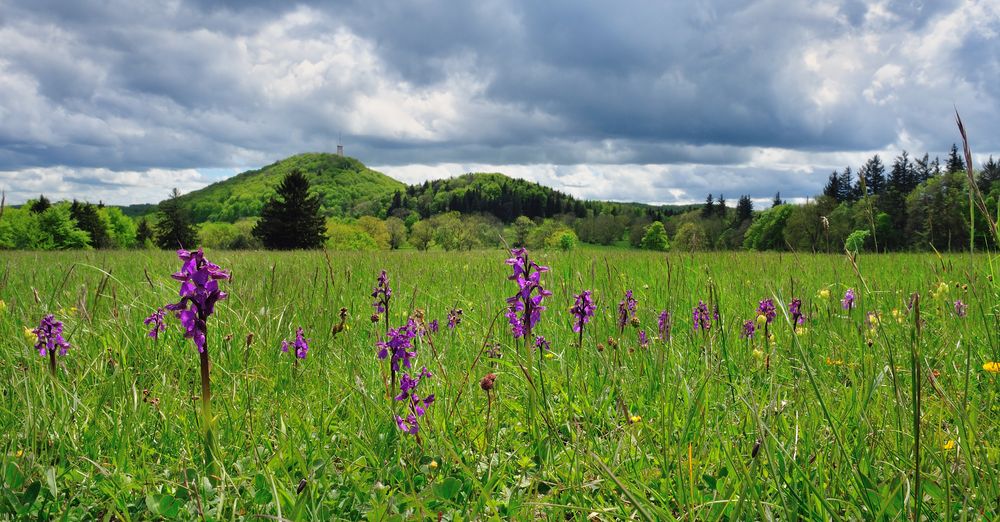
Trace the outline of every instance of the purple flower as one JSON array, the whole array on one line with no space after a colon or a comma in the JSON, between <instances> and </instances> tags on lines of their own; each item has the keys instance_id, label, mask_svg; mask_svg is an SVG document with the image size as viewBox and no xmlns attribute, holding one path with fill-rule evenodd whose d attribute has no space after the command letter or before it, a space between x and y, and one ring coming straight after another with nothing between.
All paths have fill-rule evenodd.
<instances>
[{"instance_id":1,"label":"purple flower","mask_svg":"<svg viewBox=\"0 0 1000 522\"><path fill-rule=\"evenodd\" d=\"M385 270L381 270L380 275L378 276L376 285L373 289L371 296L373 300L372 306L374 307L375 311L372 317L372 322L377 322L380 314L388 314L389 302L392 296L392 290L389 284L389 279Z\"/></svg>"},{"instance_id":2,"label":"purple flower","mask_svg":"<svg viewBox=\"0 0 1000 522\"><path fill-rule=\"evenodd\" d=\"M757 310L759 315L763 315L766 319L766 323L768 324L772 323L776 316L776 309L772 299L764 299L759 302L759 305Z\"/></svg>"},{"instance_id":3,"label":"purple flower","mask_svg":"<svg viewBox=\"0 0 1000 522\"><path fill-rule=\"evenodd\" d=\"M640 347L647 348L649 344L649 341L645 330L638 330L638 339Z\"/></svg>"},{"instance_id":4,"label":"purple flower","mask_svg":"<svg viewBox=\"0 0 1000 522\"><path fill-rule=\"evenodd\" d=\"M435 396L431 394L423 398L416 392L421 380L432 378L432 374L423 366L418 376L414 377L404 372L400 380L400 393L393 399L397 401L406 401L410 412L405 419L397 415L395 416L397 427L402 431L414 435L419 432L419 417L425 416L426 410L435 400Z\"/></svg>"},{"instance_id":5,"label":"purple flower","mask_svg":"<svg viewBox=\"0 0 1000 522\"><path fill-rule=\"evenodd\" d=\"M283 340L281 344L281 350L286 353L289 351L289 347L294 347L296 357L300 359L306 359L309 348L308 340L304 338L304 332L302 327L297 327L296 336L293 342L290 343L288 340Z\"/></svg>"},{"instance_id":6,"label":"purple flower","mask_svg":"<svg viewBox=\"0 0 1000 522\"><path fill-rule=\"evenodd\" d=\"M48 314L43 317L38 327L32 330L35 335L37 340L35 346L41 356L44 356L51 352L54 352L57 346L59 349L58 354L61 356L66 356L71 345L62 337L63 327L63 323L56 320L52 314Z\"/></svg>"},{"instance_id":7,"label":"purple flower","mask_svg":"<svg viewBox=\"0 0 1000 522\"><path fill-rule=\"evenodd\" d=\"M755 333L754 321L748 319L743 325L740 336L745 339L749 339L753 337Z\"/></svg>"},{"instance_id":8,"label":"purple flower","mask_svg":"<svg viewBox=\"0 0 1000 522\"><path fill-rule=\"evenodd\" d=\"M394 373L400 371L400 362L402 362L402 366L409 369L411 365L410 359L416 356L416 352L413 349L412 341L416 336L416 324L411 320L405 325L397 329L390 329L386 341L379 341L377 344L379 351L377 355L379 359L385 359L391 355L390 362L390 367Z\"/></svg>"},{"instance_id":9,"label":"purple flower","mask_svg":"<svg viewBox=\"0 0 1000 522\"><path fill-rule=\"evenodd\" d=\"M157 309L142 322L147 326L153 325L148 333L148 336L157 340L159 333L165 331L166 328L164 322L165 311L162 307Z\"/></svg>"},{"instance_id":10,"label":"purple flower","mask_svg":"<svg viewBox=\"0 0 1000 522\"><path fill-rule=\"evenodd\" d=\"M230 274L214 264L206 260L202 249L193 252L178 250L177 255L183 263L180 271L171 276L182 283L179 293L181 299L178 303L165 305L166 310L175 311L185 330L185 337L193 339L200 353L204 351L207 328L206 321L214 312L215 304L228 296L220 290L218 280L230 280Z\"/></svg>"},{"instance_id":11,"label":"purple flower","mask_svg":"<svg viewBox=\"0 0 1000 522\"><path fill-rule=\"evenodd\" d=\"M712 317L709 312L707 305L703 301L699 301L699 304L693 308L693 328L695 331L700 330L707 331L711 329L712 321Z\"/></svg>"},{"instance_id":12,"label":"purple flower","mask_svg":"<svg viewBox=\"0 0 1000 522\"><path fill-rule=\"evenodd\" d=\"M801 312L801 299L797 298L793 298L789 305L789 312L792 316L793 324L799 325L804 324L805 320L804 316Z\"/></svg>"},{"instance_id":13,"label":"purple flower","mask_svg":"<svg viewBox=\"0 0 1000 522\"><path fill-rule=\"evenodd\" d=\"M671 315L669 311L663 309L658 317L658 330L660 338L663 342L669 342L671 334Z\"/></svg>"},{"instance_id":14,"label":"purple flower","mask_svg":"<svg viewBox=\"0 0 1000 522\"><path fill-rule=\"evenodd\" d=\"M961 317L965 317L967 313L967 305L960 300L956 300L954 303L954 308L956 316Z\"/></svg>"},{"instance_id":15,"label":"purple flower","mask_svg":"<svg viewBox=\"0 0 1000 522\"><path fill-rule=\"evenodd\" d=\"M536 336L535 342L535 346L541 351L547 351L551 350L551 343L544 338L546 337L540 336Z\"/></svg>"},{"instance_id":16,"label":"purple flower","mask_svg":"<svg viewBox=\"0 0 1000 522\"><path fill-rule=\"evenodd\" d=\"M448 320L448 328L453 330L460 324L462 320L463 310L459 308L454 308L449 311L447 316Z\"/></svg>"},{"instance_id":17,"label":"purple flower","mask_svg":"<svg viewBox=\"0 0 1000 522\"><path fill-rule=\"evenodd\" d=\"M618 313L618 326L620 333L631 319L635 316L635 312L637 307L637 302L633 297L632 290L627 290L623 300L619 302Z\"/></svg>"},{"instance_id":18,"label":"purple flower","mask_svg":"<svg viewBox=\"0 0 1000 522\"><path fill-rule=\"evenodd\" d=\"M594 314L596 307L593 302L591 291L585 290L580 294L575 296L576 300L570 311L574 318L573 327L573 331L578 333L582 332L584 325L588 323L591 318Z\"/></svg>"},{"instance_id":19,"label":"purple flower","mask_svg":"<svg viewBox=\"0 0 1000 522\"><path fill-rule=\"evenodd\" d=\"M439 329L439 322L436 318L430 322L429 327L431 333L438 333Z\"/></svg>"},{"instance_id":20,"label":"purple flower","mask_svg":"<svg viewBox=\"0 0 1000 522\"><path fill-rule=\"evenodd\" d=\"M850 310L854 308L855 294L853 289L848 289L845 294L841 302L843 310Z\"/></svg>"},{"instance_id":21,"label":"purple flower","mask_svg":"<svg viewBox=\"0 0 1000 522\"><path fill-rule=\"evenodd\" d=\"M542 273L549 271L548 267L539 265L529 260L527 250L523 248L510 250L512 257L504 261L513 268L513 274L507 278L516 282L519 288L517 293L507 299L508 310L505 315L510 324L513 335L517 338L527 335L539 322L542 313L546 308L542 303L545 298L553 294L542 287L540 279Z\"/></svg>"}]
</instances>

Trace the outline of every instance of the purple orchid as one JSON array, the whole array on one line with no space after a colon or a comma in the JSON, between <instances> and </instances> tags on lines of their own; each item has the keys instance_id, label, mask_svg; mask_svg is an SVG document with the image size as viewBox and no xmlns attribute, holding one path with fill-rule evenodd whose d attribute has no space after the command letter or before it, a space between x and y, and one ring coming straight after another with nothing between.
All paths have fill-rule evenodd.
<instances>
[{"instance_id":1,"label":"purple orchid","mask_svg":"<svg viewBox=\"0 0 1000 522\"><path fill-rule=\"evenodd\" d=\"M164 323L165 311L161 306L143 321L144 325L152 327L147 336L157 340L159 334L167 329Z\"/></svg>"},{"instance_id":2,"label":"purple orchid","mask_svg":"<svg viewBox=\"0 0 1000 522\"><path fill-rule=\"evenodd\" d=\"M596 308L593 302L591 291L585 290L580 294L575 296L576 301L570 311L574 318L573 327L573 331L577 333L581 333L584 327L594 315Z\"/></svg>"},{"instance_id":3,"label":"purple orchid","mask_svg":"<svg viewBox=\"0 0 1000 522\"><path fill-rule=\"evenodd\" d=\"M619 302L618 313L618 324L619 332L621 333L630 320L635 317L635 314L637 306L637 301L633 298L633 294L632 290L627 290L623 300Z\"/></svg>"},{"instance_id":4,"label":"purple orchid","mask_svg":"<svg viewBox=\"0 0 1000 522\"><path fill-rule=\"evenodd\" d=\"M179 249L176 254L183 263L181 270L170 277L181 282L179 294L181 299L178 303L165 305L166 310L175 311L185 330L185 337L193 339L199 352L203 352L205 348L207 328L207 320L214 312L216 302L226 299L227 294L219 289L218 280L230 280L230 274L206 259L201 248L194 252Z\"/></svg>"},{"instance_id":5,"label":"purple orchid","mask_svg":"<svg viewBox=\"0 0 1000 522\"><path fill-rule=\"evenodd\" d=\"M671 315L669 311L663 309L658 317L658 330L660 338L663 342L669 342L671 334Z\"/></svg>"},{"instance_id":6,"label":"purple orchid","mask_svg":"<svg viewBox=\"0 0 1000 522\"><path fill-rule=\"evenodd\" d=\"M541 285L541 274L550 270L548 267L539 265L529 259L527 250L523 248L510 250L512 257L504 261L513 268L513 274L507 278L516 282L519 288L517 293L506 300L509 309L505 315L511 327L512 332L515 338L526 337L540 320L541 314L546 308L542 303L545 298L553 294Z\"/></svg>"}]
</instances>

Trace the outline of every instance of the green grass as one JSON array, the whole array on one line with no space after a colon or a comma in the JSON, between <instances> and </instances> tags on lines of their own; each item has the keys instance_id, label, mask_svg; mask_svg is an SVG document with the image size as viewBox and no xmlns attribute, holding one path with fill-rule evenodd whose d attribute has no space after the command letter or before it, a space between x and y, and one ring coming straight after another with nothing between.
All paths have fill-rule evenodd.
<instances>
[{"instance_id":1,"label":"green grass","mask_svg":"<svg viewBox=\"0 0 1000 522\"><path fill-rule=\"evenodd\" d=\"M537 331L550 339L554 356L545 360L512 339L503 316L504 299L515 292L503 251L338 254L252 252L208 252L208 258L234 273L209 328L218 474L206 474L197 399L200 390L198 353L172 317L158 342L147 337L142 318L176 297L178 260L169 252L3 253L0 293L7 306L0 317L0 517L67 520L179 518L329 520L571 518L677 520L905 520L914 516L919 462L921 516L929 520L979 520L1000 518L1000 376L983 371L983 362L1000 360L998 259L985 256L861 255L857 273L846 257L747 253L653 254L611 250L537 253L538 261L552 269L543 282L553 293ZM420 441L397 430L392 416L402 408L387 397L387 363L375 358L375 340L383 325L370 323L372 286L384 267L394 288L390 324L400 326L415 307L442 323L441 331L418 345L417 363L436 374L420 388L438 397L422 421ZM53 378L23 333L47 312L63 320L72 349ZM618 337L615 314L625 289L636 292L639 327L654 338L658 311L669 308L675 318L672 339L640 347L632 325ZM738 336L744 320L755 318L758 300L771 297L779 304L772 345L759 334L749 342ZM578 348L567 310L580 290L593 289L599 308ZM723 322L706 334L691 331L691 310L701 299L719 305ZM297 367L277 346L301 325L312 340L309 357ZM795 336L784 311L792 297L801 297L808 316L805 333ZM350 309L349 331L330 336L341 306ZM453 332L443 326L450 308L463 308L463 323ZM847 314L838 303L847 287L857 290L857 307ZM491 371L498 375L489 403L478 381ZM881 312L881 325L870 331L863 318L868 310ZM919 292L920 332L907 302ZM966 318L952 313L955 298L969 304ZM943 281L948 291L935 298L930 291ZM483 352L485 343L503 355L494 359ZM823 287L832 290L828 301L817 296Z\"/></svg>"}]
</instances>

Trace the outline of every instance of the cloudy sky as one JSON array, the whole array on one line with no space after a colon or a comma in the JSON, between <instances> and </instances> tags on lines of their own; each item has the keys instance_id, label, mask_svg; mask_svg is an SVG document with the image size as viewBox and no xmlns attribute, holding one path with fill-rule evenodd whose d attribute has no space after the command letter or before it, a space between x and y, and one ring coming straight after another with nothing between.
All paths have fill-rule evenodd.
<instances>
[{"instance_id":1,"label":"cloudy sky","mask_svg":"<svg viewBox=\"0 0 1000 522\"><path fill-rule=\"evenodd\" d=\"M535 180L581 197L664 203L702 201L708 192L767 198L777 190L790 199L819 193L831 169L858 165L876 151L888 163L901 150L942 156L957 138L953 110L960 108L978 158L1000 153L1000 0L906 0L873 2L846 0L665 0L606 2L583 0L441 2L373 0L335 2L147 0L0 0L0 186L14 204L43 192L54 199L79 198L121 204L160 201L173 186L187 192L227 176L301 152L335 150L340 134L348 154L407 183L486 169Z\"/></svg>"}]
</instances>

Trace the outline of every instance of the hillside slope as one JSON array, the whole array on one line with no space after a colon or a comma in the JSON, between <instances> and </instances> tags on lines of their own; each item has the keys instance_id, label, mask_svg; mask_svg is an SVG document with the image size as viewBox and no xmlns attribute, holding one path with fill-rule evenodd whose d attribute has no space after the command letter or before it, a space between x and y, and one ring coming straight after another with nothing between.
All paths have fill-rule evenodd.
<instances>
[{"instance_id":1,"label":"hillside slope","mask_svg":"<svg viewBox=\"0 0 1000 522\"><path fill-rule=\"evenodd\" d=\"M265 201L275 194L275 188L289 171L298 169L306 176L312 186L311 191L321 197L323 213L329 216L354 216L376 212L387 203L392 194L407 188L404 184L379 172L369 169L356 159L327 153L306 153L293 156L256 170L248 171L181 196L178 200L190 211L194 222L215 221L233 222L243 217L258 216Z\"/></svg>"}]
</instances>

